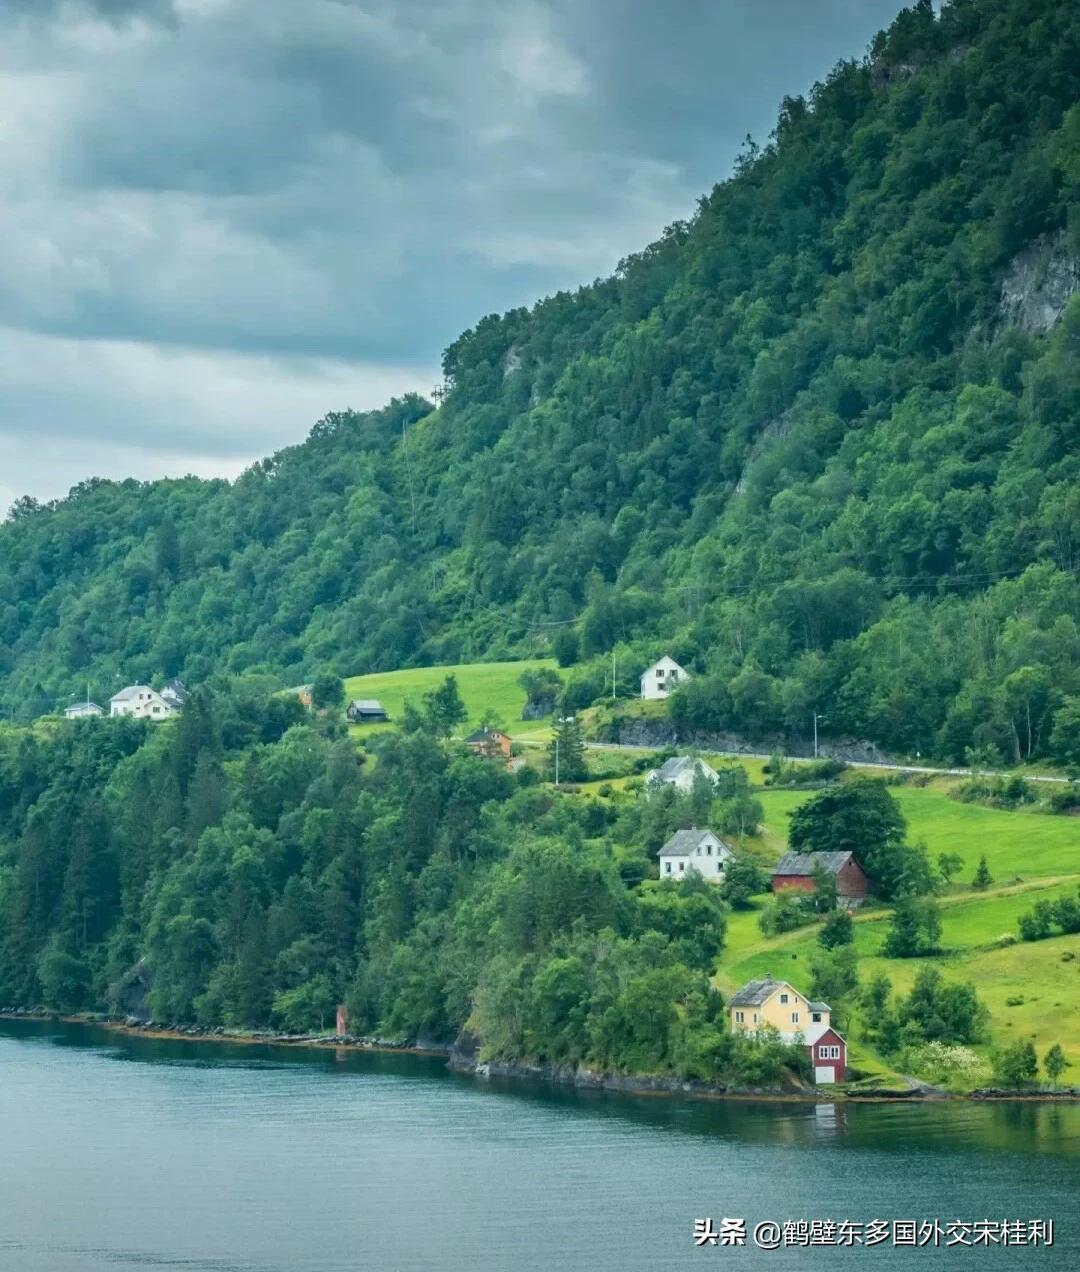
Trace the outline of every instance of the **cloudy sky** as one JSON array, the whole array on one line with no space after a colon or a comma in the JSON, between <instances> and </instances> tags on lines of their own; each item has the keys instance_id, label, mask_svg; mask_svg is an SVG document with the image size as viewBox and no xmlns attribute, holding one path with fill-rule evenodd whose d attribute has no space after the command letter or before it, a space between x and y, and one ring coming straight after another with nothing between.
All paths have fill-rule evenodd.
<instances>
[{"instance_id":1,"label":"cloudy sky","mask_svg":"<svg viewBox=\"0 0 1080 1272\"><path fill-rule=\"evenodd\" d=\"M840 57L860 54L898 0L379 0L0 0L0 512L19 493L54 498L88 475L236 474L248 461L298 439L329 409L378 406L394 393L431 388L442 349L478 317L596 277L693 209L695 198L726 174L746 132L765 139L782 94L804 90Z\"/></svg>"}]
</instances>

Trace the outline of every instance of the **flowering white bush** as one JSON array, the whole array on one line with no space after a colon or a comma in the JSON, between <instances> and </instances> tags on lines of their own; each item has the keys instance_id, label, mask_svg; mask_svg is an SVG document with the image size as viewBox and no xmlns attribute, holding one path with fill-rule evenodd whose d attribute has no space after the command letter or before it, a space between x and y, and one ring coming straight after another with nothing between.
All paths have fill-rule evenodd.
<instances>
[{"instance_id":1,"label":"flowering white bush","mask_svg":"<svg viewBox=\"0 0 1080 1272\"><path fill-rule=\"evenodd\" d=\"M955 1076L974 1077L990 1074L989 1066L981 1057L968 1047L933 1041L908 1049L905 1056L905 1066L920 1074L942 1080Z\"/></svg>"}]
</instances>

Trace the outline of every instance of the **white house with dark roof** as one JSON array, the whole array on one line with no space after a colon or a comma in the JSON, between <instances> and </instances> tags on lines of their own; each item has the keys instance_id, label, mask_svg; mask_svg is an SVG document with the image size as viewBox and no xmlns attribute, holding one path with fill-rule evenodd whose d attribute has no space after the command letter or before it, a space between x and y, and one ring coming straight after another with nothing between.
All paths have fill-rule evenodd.
<instances>
[{"instance_id":1,"label":"white house with dark roof","mask_svg":"<svg viewBox=\"0 0 1080 1272\"><path fill-rule=\"evenodd\" d=\"M728 862L735 857L730 847L709 830L693 828L676 831L662 847L659 854L660 878L684 878L688 872L694 871L710 882L719 883L723 881Z\"/></svg>"},{"instance_id":2,"label":"white house with dark roof","mask_svg":"<svg viewBox=\"0 0 1080 1272\"><path fill-rule=\"evenodd\" d=\"M148 685L132 685L124 688L110 699L110 717L129 716L138 719L164 720L177 713L177 708L173 706L159 693Z\"/></svg>"},{"instance_id":3,"label":"white house with dark roof","mask_svg":"<svg viewBox=\"0 0 1080 1272\"><path fill-rule=\"evenodd\" d=\"M650 700L663 699L681 683L692 677L670 656L665 655L653 664L642 673L640 679L641 698Z\"/></svg>"},{"instance_id":4,"label":"white house with dark roof","mask_svg":"<svg viewBox=\"0 0 1080 1272\"><path fill-rule=\"evenodd\" d=\"M714 785L719 781L719 774L700 757L678 756L667 760L657 769L648 771L645 778L646 788L657 783L673 785L687 794L693 789L694 782L699 773Z\"/></svg>"}]
</instances>

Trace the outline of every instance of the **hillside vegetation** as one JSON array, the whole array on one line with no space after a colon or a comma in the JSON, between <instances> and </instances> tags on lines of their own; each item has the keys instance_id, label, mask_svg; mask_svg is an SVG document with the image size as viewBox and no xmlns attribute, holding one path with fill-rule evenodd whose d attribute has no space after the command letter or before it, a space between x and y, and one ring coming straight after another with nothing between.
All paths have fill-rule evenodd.
<instances>
[{"instance_id":1,"label":"hillside vegetation","mask_svg":"<svg viewBox=\"0 0 1080 1272\"><path fill-rule=\"evenodd\" d=\"M675 707L687 723L760 733L802 727L816 706L832 731L864 736L888 748L961 761L969 749L999 759L1080 761L1080 451L1080 300L1065 305L1080 253L1080 11L1052 0L956 0L936 16L921 0L875 41L869 58L839 64L806 98L785 98L768 144L746 146L731 177L610 278L479 323L449 346L444 362L448 393L439 410L413 397L368 414L330 413L301 444L255 465L237 481L85 482L54 505L21 499L0 531L0 704L26 720L91 687L99 697L123 680L266 672L287 686L330 667L342 675L546 654L559 631L561 661L584 660L570 688L576 706L603 691L602 671L589 663L619 645L628 676L645 657L667 649L699 677Z\"/></svg>"}]
</instances>

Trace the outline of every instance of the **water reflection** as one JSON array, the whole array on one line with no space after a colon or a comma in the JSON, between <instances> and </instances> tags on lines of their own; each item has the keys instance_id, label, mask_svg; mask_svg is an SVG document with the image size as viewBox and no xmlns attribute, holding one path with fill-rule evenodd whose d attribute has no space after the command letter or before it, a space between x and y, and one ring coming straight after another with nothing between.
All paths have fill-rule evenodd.
<instances>
[{"instance_id":1,"label":"water reflection","mask_svg":"<svg viewBox=\"0 0 1080 1272\"><path fill-rule=\"evenodd\" d=\"M91 1048L111 1060L215 1069L299 1069L351 1077L397 1077L412 1083L448 1084L482 1098L543 1105L551 1113L573 1119L626 1120L667 1132L756 1145L833 1145L902 1153L932 1145L936 1152L998 1151L1080 1156L1080 1104L1016 1100L1012 1101L810 1102L792 1100L706 1099L625 1094L506 1079L480 1080L448 1072L443 1057L335 1048L309 1050L263 1044L234 1044L119 1034L105 1029L51 1021L0 1021L0 1035L64 1047Z\"/></svg>"}]
</instances>

